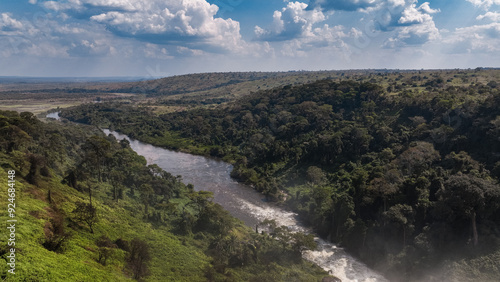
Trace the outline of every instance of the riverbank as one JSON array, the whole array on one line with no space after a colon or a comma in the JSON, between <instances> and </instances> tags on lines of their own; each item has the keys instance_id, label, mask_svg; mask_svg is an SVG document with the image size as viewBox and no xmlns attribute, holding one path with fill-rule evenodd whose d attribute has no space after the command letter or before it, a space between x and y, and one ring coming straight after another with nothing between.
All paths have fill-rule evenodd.
<instances>
[{"instance_id":1,"label":"riverbank","mask_svg":"<svg viewBox=\"0 0 500 282\"><path fill-rule=\"evenodd\" d=\"M3 131L15 133L0 135L0 176L6 179L15 172L16 214L16 277L10 277L5 264L0 269L0 275L8 280L87 281L228 281L320 281L329 275L317 266L301 259L291 243L274 239L269 235L257 233L231 216L221 207L210 200L211 193L193 191L192 187L184 184L176 177L153 165L148 166L145 159L133 152L127 144L105 135L94 127L71 123L41 122L32 113L1 112ZM0 182L1 190L14 189L5 182ZM7 202L7 193L1 193L0 202ZM8 244L0 239L1 246Z\"/></svg>"},{"instance_id":2,"label":"riverbank","mask_svg":"<svg viewBox=\"0 0 500 282\"><path fill-rule=\"evenodd\" d=\"M250 187L236 181L229 176L233 166L220 160L173 151L158 147L132 139L125 135L114 131L104 130L105 134L111 134L119 140L129 140L131 148L139 154L145 157L149 164L155 164L174 175L180 175L184 184L193 184L195 189L213 192L214 202L220 204L234 216L240 219L252 228L266 220L274 220L279 225L285 226L291 230L309 233L313 232L298 221L296 213L285 210L273 203L265 201L265 197ZM355 281L387 281L383 276L371 270L365 265L351 256L342 249L316 236L315 240L318 245L318 250L304 252L303 257L313 262L344 282Z\"/></svg>"}]
</instances>

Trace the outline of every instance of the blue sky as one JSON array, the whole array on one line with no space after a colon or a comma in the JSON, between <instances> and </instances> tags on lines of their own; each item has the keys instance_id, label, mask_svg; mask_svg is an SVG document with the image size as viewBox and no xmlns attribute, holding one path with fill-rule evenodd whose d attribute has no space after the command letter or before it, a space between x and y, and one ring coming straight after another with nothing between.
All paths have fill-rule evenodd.
<instances>
[{"instance_id":1,"label":"blue sky","mask_svg":"<svg viewBox=\"0 0 500 282\"><path fill-rule=\"evenodd\" d=\"M296 1L270 0L66 0L55 1L34 0L0 0L0 76L128 76L157 77L188 73L219 71L275 71L376 68L406 69L500 67L500 0L321 0Z\"/></svg>"}]
</instances>

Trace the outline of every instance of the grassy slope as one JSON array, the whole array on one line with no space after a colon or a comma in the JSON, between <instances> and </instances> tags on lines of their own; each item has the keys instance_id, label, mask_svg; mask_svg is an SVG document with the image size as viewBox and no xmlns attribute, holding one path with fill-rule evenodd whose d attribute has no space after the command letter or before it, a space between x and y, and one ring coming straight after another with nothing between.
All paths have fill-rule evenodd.
<instances>
[{"instance_id":1,"label":"grassy slope","mask_svg":"<svg viewBox=\"0 0 500 282\"><path fill-rule=\"evenodd\" d=\"M126 253L118 249L113 257L105 267L97 262L97 248L94 241L101 235L106 235L113 240L120 238L133 238L137 237L145 240L150 246L160 246L151 249L153 259L150 265L151 275L147 280L156 281L167 279L171 281L204 281L203 269L209 262L208 257L197 248L183 243L165 228L154 228L137 217L131 210L136 209L133 202L125 201L109 206L98 200L94 200L99 212L100 220L95 229L95 233L91 234L86 226L78 226L76 230L71 230L71 238L68 242L63 253L56 253L46 250L41 244L44 239L44 227L47 221L51 216L52 209L46 201L49 186L51 187L53 200L60 203L59 207L67 216L74 209L76 201L86 200L86 196L63 184L56 178L45 178L38 188L22 182L16 182L16 203L18 208L16 212L18 223L16 231L16 257L17 263L15 276L8 276L10 281L30 281L35 277L40 281L68 281L69 276L74 281L126 281L131 280L123 271L124 267L123 260ZM3 208L7 206L6 184L7 172L4 168L0 170L1 186L0 202ZM6 264L1 264L0 274L6 275L7 268ZM3 210L0 221L5 222L8 218ZM2 246L6 246L5 235L0 240Z\"/></svg>"},{"instance_id":2,"label":"grassy slope","mask_svg":"<svg viewBox=\"0 0 500 282\"><path fill-rule=\"evenodd\" d=\"M85 224L74 222L72 213L78 201L88 202L88 194L80 192L62 183L62 177L54 170L50 170L50 177L41 176L37 186L29 184L24 180L30 166L25 163L23 168L16 172L16 220L16 275L7 274L7 264L1 263L0 276L7 281L127 281L132 280L132 274L125 262L128 253L119 249L114 249L114 253L105 266L98 262L98 248L96 240L103 235L114 241L120 238L129 241L136 237L145 241L149 247L152 259L148 266L151 274L144 281L206 281L207 270L212 269L212 281L318 281L327 274L318 267L304 261L280 261L275 264L272 258L270 265L260 262L244 266L228 267L224 273L213 272L212 258L206 254L212 239L200 232L195 234L183 235L174 234L172 230L177 228L170 220L168 224L154 224L144 218L144 207L136 197L130 197L125 192L124 199L117 202L111 200L110 192L112 188L109 183L99 183L93 194L93 204L97 207L99 220L95 226L93 235ZM14 155L24 154L18 151L8 155L0 151L0 222L8 220L7 214L8 170L20 165L18 159L14 162ZM64 231L70 234L70 238L59 253L49 251L42 246L51 230L51 221L59 216L64 219ZM242 223L232 218L234 226L231 232L244 242L257 235ZM7 261L8 252L6 231L0 238L0 257ZM189 191L183 191L179 198L170 200L183 206L191 200L186 196ZM64 161L71 168L75 160L67 158L73 153L69 152ZM80 131L75 131L70 134L84 134ZM88 127L86 134L92 134ZM47 130L44 125L41 130ZM85 138L84 135L75 138Z\"/></svg>"}]
</instances>

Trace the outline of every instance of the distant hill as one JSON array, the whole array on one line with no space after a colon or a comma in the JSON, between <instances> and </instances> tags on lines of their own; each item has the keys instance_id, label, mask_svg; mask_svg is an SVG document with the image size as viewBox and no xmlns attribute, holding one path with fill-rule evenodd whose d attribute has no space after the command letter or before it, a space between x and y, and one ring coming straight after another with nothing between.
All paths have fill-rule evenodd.
<instances>
[{"instance_id":1,"label":"distant hill","mask_svg":"<svg viewBox=\"0 0 500 282\"><path fill-rule=\"evenodd\" d=\"M240 72L218 73L206 73L181 75L152 80L126 83L99 85L92 88L105 92L126 93L132 93L149 97L160 98L160 101L155 101L156 104L175 105L218 104L233 100L238 97L259 91L286 85L295 85L315 81L319 79L333 78L340 77L342 72L328 71L307 72L303 71L291 72Z\"/></svg>"}]
</instances>

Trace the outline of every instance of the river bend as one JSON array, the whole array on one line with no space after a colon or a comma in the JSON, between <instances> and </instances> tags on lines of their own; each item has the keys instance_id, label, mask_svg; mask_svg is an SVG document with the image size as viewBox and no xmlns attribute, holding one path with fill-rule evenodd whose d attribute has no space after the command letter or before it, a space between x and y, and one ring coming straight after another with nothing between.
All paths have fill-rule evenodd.
<instances>
[{"instance_id":1,"label":"river bend","mask_svg":"<svg viewBox=\"0 0 500 282\"><path fill-rule=\"evenodd\" d=\"M192 183L197 190L213 191L215 202L221 205L233 215L251 227L266 219L274 219L279 225L284 225L295 231L311 233L309 229L300 224L295 213L285 210L272 203L266 202L264 196L248 186L237 182L230 177L232 165L221 161L185 153L172 151L131 139L127 136L104 128L104 134L111 134L119 140L127 139L132 149L146 158L148 164L155 164L175 176L180 175L185 184ZM307 251L302 254L304 258L315 263L344 282L364 282L387 281L383 276L370 269L364 264L352 257L342 249L320 238L315 238L319 248L315 251Z\"/></svg>"}]
</instances>

